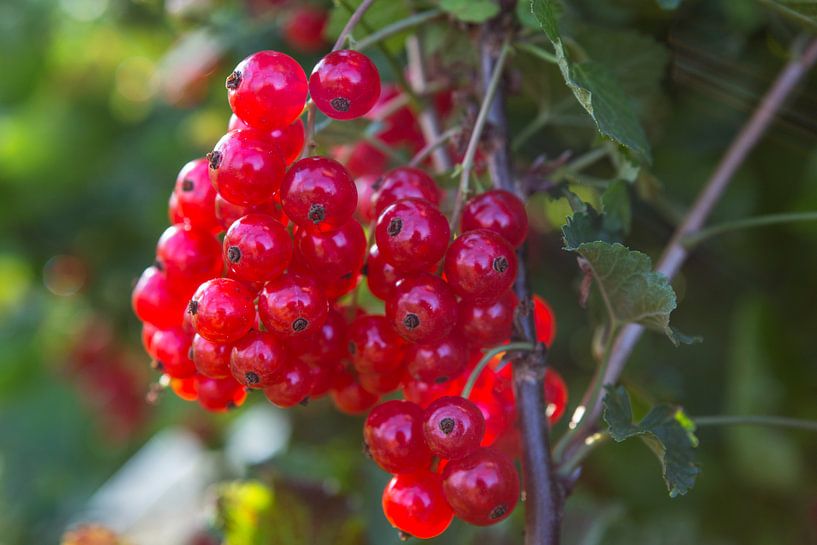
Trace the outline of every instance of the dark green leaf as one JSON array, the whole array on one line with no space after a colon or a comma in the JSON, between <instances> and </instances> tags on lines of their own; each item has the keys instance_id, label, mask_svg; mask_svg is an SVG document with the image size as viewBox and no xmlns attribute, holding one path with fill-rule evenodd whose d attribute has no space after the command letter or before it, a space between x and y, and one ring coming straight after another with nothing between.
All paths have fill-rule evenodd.
<instances>
[{"instance_id":1,"label":"dark green leaf","mask_svg":"<svg viewBox=\"0 0 817 545\"><path fill-rule=\"evenodd\" d=\"M678 8L683 0L657 0L658 5L663 9L668 10L673 10Z\"/></svg>"},{"instance_id":2,"label":"dark green leaf","mask_svg":"<svg viewBox=\"0 0 817 545\"><path fill-rule=\"evenodd\" d=\"M683 333L674 327L670 326L670 338L676 346L683 344L688 345L702 343L703 341L703 337L699 335L688 335Z\"/></svg>"},{"instance_id":3,"label":"dark green leaf","mask_svg":"<svg viewBox=\"0 0 817 545\"><path fill-rule=\"evenodd\" d=\"M638 424L634 422L629 394L623 386L614 388L609 385L603 402L604 406L603 418L608 425L611 437L618 443L632 437L640 437L656 455L661 463L663 476L671 497L685 494L694 486L696 477L700 471L695 460L695 448L698 444L694 424L680 408L668 405L654 406Z\"/></svg>"},{"instance_id":4,"label":"dark green leaf","mask_svg":"<svg viewBox=\"0 0 817 545\"><path fill-rule=\"evenodd\" d=\"M640 162L650 163L650 148L644 132L638 121L630 99L622 89L615 77L606 67L592 61L573 63L568 56L558 28L558 9L555 0L531 0L531 11L552 43L564 80L582 106L590 115L602 135L629 149Z\"/></svg>"},{"instance_id":5,"label":"dark green leaf","mask_svg":"<svg viewBox=\"0 0 817 545\"><path fill-rule=\"evenodd\" d=\"M640 252L631 250L619 243L597 241L583 243L574 248L566 248L578 253L582 257L593 276L594 282L606 307L611 321L618 326L630 323L638 323L649 329L664 333L673 341L673 334L669 324L670 314L676 307L676 296L666 277L652 270L652 263L648 256Z\"/></svg>"},{"instance_id":6,"label":"dark green leaf","mask_svg":"<svg viewBox=\"0 0 817 545\"><path fill-rule=\"evenodd\" d=\"M440 8L444 10L462 21L473 23L481 23L497 15L499 11L499 7L498 3L492 0L440 0Z\"/></svg>"},{"instance_id":7,"label":"dark green leaf","mask_svg":"<svg viewBox=\"0 0 817 545\"><path fill-rule=\"evenodd\" d=\"M622 180L617 180L609 185L601 196L603 207L603 226L605 231L625 234L629 233L631 222L631 211L627 183Z\"/></svg>"},{"instance_id":8,"label":"dark green leaf","mask_svg":"<svg viewBox=\"0 0 817 545\"><path fill-rule=\"evenodd\" d=\"M607 229L605 225L606 218L605 215L599 214L591 205L586 205L585 210L577 212L567 218L567 223L562 229L566 249L571 250L576 250L583 243L598 241L602 241L611 243L621 241L619 234L616 230Z\"/></svg>"}]
</instances>

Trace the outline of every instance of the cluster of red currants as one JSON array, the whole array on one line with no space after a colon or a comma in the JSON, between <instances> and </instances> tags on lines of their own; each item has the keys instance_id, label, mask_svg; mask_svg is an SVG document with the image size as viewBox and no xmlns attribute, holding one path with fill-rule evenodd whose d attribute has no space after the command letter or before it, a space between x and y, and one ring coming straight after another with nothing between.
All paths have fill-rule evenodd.
<instances>
[{"instance_id":1,"label":"cluster of red currants","mask_svg":"<svg viewBox=\"0 0 817 545\"><path fill-rule=\"evenodd\" d=\"M289 407L328 394L341 412L358 415L374 407L381 397L401 389L405 401L389 401L373 409L364 431L370 454L382 467L396 475L384 493L384 509L389 520L402 531L423 538L442 533L455 514L473 524L492 524L510 515L519 497L519 481L513 461L518 455L518 435L510 367L501 365L499 356L480 374L467 400L459 396L485 349L506 343L511 337L518 301L512 289L518 269L516 250L527 236L528 221L522 200L501 189L485 192L467 200L457 226L460 234L452 242L449 222L440 210L444 193L422 168L398 167L362 184L336 159L319 156L301 158L306 138L300 117L307 108L307 93L315 107L332 119L345 120L369 114L381 98L380 76L370 58L349 49L325 55L308 78L294 59L274 51L257 52L240 63L226 81L232 112L229 131L206 157L186 164L179 174L168 206L171 224L158 241L155 264L144 271L132 294L134 311L143 322L143 345L178 396L219 412L244 403L247 391L258 389L276 406ZM549 417L554 423L564 411L568 395L560 375L551 370L545 375ZM537 297L534 302L538 341L551 344L556 323L547 304ZM357 307L356 296L362 274L371 293L386 304L383 314L366 313ZM402 107L385 116L384 127L398 127L409 110Z\"/></svg>"}]
</instances>

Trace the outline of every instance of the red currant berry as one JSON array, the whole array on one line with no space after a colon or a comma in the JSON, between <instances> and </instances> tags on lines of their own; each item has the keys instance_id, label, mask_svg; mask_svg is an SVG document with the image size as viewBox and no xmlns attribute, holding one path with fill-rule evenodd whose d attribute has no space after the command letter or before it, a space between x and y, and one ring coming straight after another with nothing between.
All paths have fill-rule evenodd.
<instances>
[{"instance_id":1,"label":"red currant berry","mask_svg":"<svg viewBox=\"0 0 817 545\"><path fill-rule=\"evenodd\" d=\"M308 88L305 73L297 61L285 54L273 51L259 51L242 60L226 80L229 103L234 113L241 119L252 127L263 130L271 130L286 127L301 115L306 102Z\"/></svg>"},{"instance_id":2,"label":"red currant berry","mask_svg":"<svg viewBox=\"0 0 817 545\"><path fill-rule=\"evenodd\" d=\"M149 267L141 275L132 292L132 306L138 318L159 328L180 327L186 303L186 295L175 286L171 285L165 274L155 267Z\"/></svg>"},{"instance_id":3,"label":"red currant berry","mask_svg":"<svg viewBox=\"0 0 817 545\"><path fill-rule=\"evenodd\" d=\"M318 109L330 118L342 120L353 119L362 116L372 109L379 97L381 88L379 72L373 62L365 55L353 50L338 50L328 54L315 66L309 80L309 93Z\"/></svg>"},{"instance_id":4,"label":"red currant berry","mask_svg":"<svg viewBox=\"0 0 817 545\"><path fill-rule=\"evenodd\" d=\"M156 251L157 260L169 280L176 285L183 286L196 286L207 280L221 274L223 267L220 248L217 239L208 232L178 224L167 228L159 239Z\"/></svg>"},{"instance_id":5,"label":"red currant berry","mask_svg":"<svg viewBox=\"0 0 817 545\"><path fill-rule=\"evenodd\" d=\"M173 194L176 195L179 215L193 227L210 232L216 230L219 224L215 214L214 204L216 192L209 179L209 172L208 161L203 158L189 162L182 168L177 177Z\"/></svg>"},{"instance_id":6,"label":"red currant berry","mask_svg":"<svg viewBox=\"0 0 817 545\"><path fill-rule=\"evenodd\" d=\"M242 129L229 132L220 139L213 151L208 154L210 180L224 199L232 203L245 206L252 205L260 205L271 202L275 193L279 189L285 173L285 165L278 147L268 139L267 135L252 129Z\"/></svg>"},{"instance_id":7,"label":"red currant berry","mask_svg":"<svg viewBox=\"0 0 817 545\"><path fill-rule=\"evenodd\" d=\"M330 392L332 399L336 407L340 412L351 415L355 415L364 413L376 404L379 399L379 395L370 392L364 389L350 372L345 369L341 369L334 377L332 386Z\"/></svg>"},{"instance_id":8,"label":"red currant berry","mask_svg":"<svg viewBox=\"0 0 817 545\"><path fill-rule=\"evenodd\" d=\"M426 443L433 454L442 458L452 460L464 457L478 449L485 433L485 423L483 415L477 406L470 401L458 396L448 396L437 399L426 408L423 418L423 430Z\"/></svg>"},{"instance_id":9,"label":"red currant berry","mask_svg":"<svg viewBox=\"0 0 817 545\"><path fill-rule=\"evenodd\" d=\"M154 333L151 344L157 359L157 367L163 372L174 378L185 378L196 374L196 367L190 358L191 336L178 327L167 329L159 329Z\"/></svg>"},{"instance_id":10,"label":"red currant berry","mask_svg":"<svg viewBox=\"0 0 817 545\"><path fill-rule=\"evenodd\" d=\"M196 401L198 397L197 389L198 375L191 376L182 379L170 378L170 388L179 398L185 401Z\"/></svg>"},{"instance_id":11,"label":"red currant berry","mask_svg":"<svg viewBox=\"0 0 817 545\"><path fill-rule=\"evenodd\" d=\"M504 190L491 190L478 195L468 200L463 209L461 221L461 231L465 232L478 229L487 229L495 232L501 236L513 247L518 247L523 243L527 235L528 221L524 204L516 195Z\"/></svg>"},{"instance_id":12,"label":"red currant berry","mask_svg":"<svg viewBox=\"0 0 817 545\"><path fill-rule=\"evenodd\" d=\"M455 332L442 339L422 344L412 344L407 348L405 360L409 374L415 379L428 382L443 383L459 375L464 369L468 363L469 355L465 339Z\"/></svg>"},{"instance_id":13,"label":"red currant berry","mask_svg":"<svg viewBox=\"0 0 817 545\"><path fill-rule=\"evenodd\" d=\"M365 233L361 225L356 220L350 220L337 230L329 233L314 233L300 228L295 235L295 240L302 263L307 270L322 271L331 271L333 275L355 274L359 273L365 259L367 242Z\"/></svg>"},{"instance_id":14,"label":"red currant berry","mask_svg":"<svg viewBox=\"0 0 817 545\"><path fill-rule=\"evenodd\" d=\"M438 262L445 254L450 235L448 223L445 217L435 206L424 200L416 199L403 199L392 204L384 210L377 220L375 231L375 238L377 245L385 260L401 271L412 272L426 270Z\"/></svg>"},{"instance_id":15,"label":"red currant berry","mask_svg":"<svg viewBox=\"0 0 817 545\"><path fill-rule=\"evenodd\" d=\"M457 303L456 298L446 282L439 278L428 273L422 273L405 279L398 285L393 294L386 302L386 314L396 330L404 339L416 343L429 343L447 336L455 326L457 318Z\"/></svg>"},{"instance_id":16,"label":"red currant berry","mask_svg":"<svg viewBox=\"0 0 817 545\"><path fill-rule=\"evenodd\" d=\"M266 328L273 333L284 337L301 336L308 336L319 330L328 316L329 304L314 278L306 275L288 273L283 276L266 284L259 295L258 309L261 320Z\"/></svg>"},{"instance_id":17,"label":"red currant berry","mask_svg":"<svg viewBox=\"0 0 817 545\"><path fill-rule=\"evenodd\" d=\"M158 329L157 327L147 322L142 324L141 337L142 343L145 350L148 355L155 359L156 359L155 353L153 349L153 343L152 339L153 335Z\"/></svg>"},{"instance_id":18,"label":"red currant berry","mask_svg":"<svg viewBox=\"0 0 817 545\"><path fill-rule=\"evenodd\" d=\"M231 377L220 379L216 379L198 375L195 377L198 402L203 408L211 412L223 412L240 406L244 403L247 394L245 388L238 383Z\"/></svg>"},{"instance_id":19,"label":"red currant berry","mask_svg":"<svg viewBox=\"0 0 817 545\"><path fill-rule=\"evenodd\" d=\"M355 184L357 189L358 197L356 215L357 219L366 225L377 218L374 207L375 184L378 182L379 178L373 175L366 175L355 178Z\"/></svg>"},{"instance_id":20,"label":"red currant berry","mask_svg":"<svg viewBox=\"0 0 817 545\"><path fill-rule=\"evenodd\" d=\"M172 191L168 201L168 220L171 225L184 223L184 219L185 219L180 210L178 199L178 197L174 191Z\"/></svg>"},{"instance_id":21,"label":"red currant berry","mask_svg":"<svg viewBox=\"0 0 817 545\"><path fill-rule=\"evenodd\" d=\"M458 328L471 346L478 347L491 347L505 342L511 337L514 319L514 315L518 300L512 290L508 290L495 301L488 303L482 303L471 300L464 300L459 303L459 317Z\"/></svg>"},{"instance_id":22,"label":"red currant berry","mask_svg":"<svg viewBox=\"0 0 817 545\"><path fill-rule=\"evenodd\" d=\"M287 173L281 186L281 198L284 211L290 219L302 228L313 231L333 231L349 221L354 213L357 205L357 190L349 172L339 163L331 159L323 157L308 157L294 163Z\"/></svg>"},{"instance_id":23,"label":"red currant berry","mask_svg":"<svg viewBox=\"0 0 817 545\"><path fill-rule=\"evenodd\" d=\"M355 319L349 327L348 338L348 348L352 362L356 370L361 373L383 373L397 369L403 365L402 361L404 344L401 338L397 335L386 317L381 315L364 315Z\"/></svg>"},{"instance_id":24,"label":"red currant berry","mask_svg":"<svg viewBox=\"0 0 817 545\"><path fill-rule=\"evenodd\" d=\"M546 301L537 295L533 295L534 309L534 316L537 340L544 343L548 348L552 344L556 334L556 320L553 311Z\"/></svg>"},{"instance_id":25,"label":"red currant berry","mask_svg":"<svg viewBox=\"0 0 817 545\"><path fill-rule=\"evenodd\" d=\"M482 446L491 446L508 428L512 420L509 416L509 412L513 412L512 407L506 406L506 400L491 388L484 387L475 390L471 396L472 400L482 413L485 421L485 431L482 442ZM491 375L487 371L484 375Z\"/></svg>"},{"instance_id":26,"label":"red currant berry","mask_svg":"<svg viewBox=\"0 0 817 545\"><path fill-rule=\"evenodd\" d=\"M372 393L383 395L393 392L399 388L405 378L405 370L401 367L392 370L383 372L359 373L357 379L361 386L366 390Z\"/></svg>"},{"instance_id":27,"label":"red currant berry","mask_svg":"<svg viewBox=\"0 0 817 545\"><path fill-rule=\"evenodd\" d=\"M512 247L502 237L491 231L482 229L465 233L453 242L447 251L444 268L446 279L455 292L465 299L471 299L479 301L494 301L511 287L516 277L517 269L517 259Z\"/></svg>"},{"instance_id":28,"label":"red currant berry","mask_svg":"<svg viewBox=\"0 0 817 545\"><path fill-rule=\"evenodd\" d=\"M282 29L283 37L286 43L296 50L307 53L319 51L325 46L326 42L323 35L328 19L328 12L324 9L308 6L296 6L284 22Z\"/></svg>"},{"instance_id":29,"label":"red currant berry","mask_svg":"<svg viewBox=\"0 0 817 545\"><path fill-rule=\"evenodd\" d=\"M242 337L253 327L256 316L254 305L255 294L238 281L227 278L218 278L203 283L196 291L188 307L188 312L193 316L193 324L197 333L203 337L214 342L227 343L233 343Z\"/></svg>"},{"instance_id":30,"label":"red currant berry","mask_svg":"<svg viewBox=\"0 0 817 545\"><path fill-rule=\"evenodd\" d=\"M310 392L309 397L313 399L323 396L328 392L334 383L337 375L344 369L338 361L325 364L310 364L309 369L312 379L312 388Z\"/></svg>"},{"instance_id":31,"label":"red currant berry","mask_svg":"<svg viewBox=\"0 0 817 545\"><path fill-rule=\"evenodd\" d=\"M385 173L378 183L379 189L376 196L375 207L376 216L381 214L386 207L401 199L408 198L415 198L425 200L438 208L442 195L434 180L426 173L419 168L403 166L393 169Z\"/></svg>"},{"instance_id":32,"label":"red currant berry","mask_svg":"<svg viewBox=\"0 0 817 545\"><path fill-rule=\"evenodd\" d=\"M198 372L202 375L212 378L224 378L230 376L230 357L232 349L232 345L212 342L197 334L193 338L191 347L192 353L192 359Z\"/></svg>"},{"instance_id":33,"label":"red currant berry","mask_svg":"<svg viewBox=\"0 0 817 545\"><path fill-rule=\"evenodd\" d=\"M461 375L455 379L444 383L432 383L411 379L404 382L403 387L403 396L406 400L414 402L424 408L426 408L434 401L445 396L450 396L459 395L465 383L465 377Z\"/></svg>"},{"instance_id":34,"label":"red currant berry","mask_svg":"<svg viewBox=\"0 0 817 545\"><path fill-rule=\"evenodd\" d=\"M512 461L498 450L482 448L463 458L449 462L443 472L443 490L448 503L458 517L474 525L483 526L494 524L508 517L518 502L520 490L519 477Z\"/></svg>"},{"instance_id":35,"label":"red currant berry","mask_svg":"<svg viewBox=\"0 0 817 545\"><path fill-rule=\"evenodd\" d=\"M303 402L308 398L313 386L313 376L308 364L299 359L292 359L280 371L277 378L273 380L271 384L264 388L264 394L271 403L282 408L287 408Z\"/></svg>"},{"instance_id":36,"label":"red currant berry","mask_svg":"<svg viewBox=\"0 0 817 545\"><path fill-rule=\"evenodd\" d=\"M374 244L370 247L366 265L367 285L374 296L384 300L388 299L392 294L397 284L404 279L404 274L399 272L390 264L386 261L376 244Z\"/></svg>"},{"instance_id":37,"label":"red currant berry","mask_svg":"<svg viewBox=\"0 0 817 545\"><path fill-rule=\"evenodd\" d=\"M364 424L363 433L366 452L381 468L390 473L404 473L429 468L433 456L424 442L423 431L423 410L417 405L407 401L394 400L385 402L372 409Z\"/></svg>"},{"instance_id":38,"label":"red currant berry","mask_svg":"<svg viewBox=\"0 0 817 545\"><path fill-rule=\"evenodd\" d=\"M270 142L278 147L280 153L286 164L290 165L296 161L302 152L305 142L305 128L302 120L299 118L284 128L280 128L272 130L266 134ZM228 131L251 128L235 114L232 114L228 124Z\"/></svg>"},{"instance_id":39,"label":"red currant berry","mask_svg":"<svg viewBox=\"0 0 817 545\"><path fill-rule=\"evenodd\" d=\"M350 172L354 177L358 177L368 175L381 176L388 166L389 159L383 152L367 141L361 141L351 146L339 146L333 149L332 156L338 160L344 163Z\"/></svg>"},{"instance_id":40,"label":"red currant berry","mask_svg":"<svg viewBox=\"0 0 817 545\"><path fill-rule=\"evenodd\" d=\"M447 529L453 519L453 513L444 496L440 475L427 471L395 475L385 488L382 499L382 507L385 515L390 524L405 534L423 539L429 539L440 535Z\"/></svg>"},{"instance_id":41,"label":"red currant berry","mask_svg":"<svg viewBox=\"0 0 817 545\"><path fill-rule=\"evenodd\" d=\"M564 413L567 405L568 395L567 387L561 375L552 368L548 368L545 374L544 381L544 388L547 405L546 413L552 426L560 420Z\"/></svg>"},{"instance_id":42,"label":"red currant berry","mask_svg":"<svg viewBox=\"0 0 817 545\"><path fill-rule=\"evenodd\" d=\"M239 219L229 227L223 242L223 256L232 277L250 283L256 283L272 280L282 275L289 264L293 254L293 242L286 228L272 217L261 214L250 214Z\"/></svg>"},{"instance_id":43,"label":"red currant berry","mask_svg":"<svg viewBox=\"0 0 817 545\"><path fill-rule=\"evenodd\" d=\"M346 338L347 325L342 315L335 308L330 308L326 320L320 328L311 336L295 336L287 339L287 343L290 353L299 355L300 360L312 365L327 365L341 361L347 355L348 345Z\"/></svg>"},{"instance_id":44,"label":"red currant berry","mask_svg":"<svg viewBox=\"0 0 817 545\"><path fill-rule=\"evenodd\" d=\"M283 343L272 334L267 332L251 331L236 343L231 353L230 362L230 368L233 378L246 387L259 389L267 387L277 379L289 358Z\"/></svg>"},{"instance_id":45,"label":"red currant berry","mask_svg":"<svg viewBox=\"0 0 817 545\"><path fill-rule=\"evenodd\" d=\"M263 214L272 217L285 226L290 222L279 205L274 201L260 205L254 205L244 206L231 203L219 195L216 195L215 202L215 214L223 230L227 229L237 220L246 215L253 213Z\"/></svg>"}]
</instances>

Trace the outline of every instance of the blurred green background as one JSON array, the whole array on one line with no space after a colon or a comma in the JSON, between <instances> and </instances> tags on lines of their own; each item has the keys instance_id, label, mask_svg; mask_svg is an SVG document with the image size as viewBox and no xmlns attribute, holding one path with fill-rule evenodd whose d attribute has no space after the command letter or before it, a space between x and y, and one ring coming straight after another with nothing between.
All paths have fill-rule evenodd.
<instances>
[{"instance_id":1,"label":"blurred green background","mask_svg":"<svg viewBox=\"0 0 817 545\"><path fill-rule=\"evenodd\" d=\"M0 545L56 543L68 524L94 518L95 492L160 430L188 430L211 462L208 482L252 476L275 488L272 504L259 508L264 523L275 526L268 543L396 543L398 538L382 517L378 497L388 477L360 454L360 419L338 415L325 400L282 414L256 398L235 414L213 417L166 394L155 407L143 402L153 376L139 343L139 326L128 305L132 283L152 258L155 241L167 223L166 204L178 169L190 159L203 155L224 132L229 112L222 81L237 61L257 49L281 49L298 57L308 74L319 55L301 54L282 42L280 28L290 9L270 0L6 0L0 4ZM653 145L654 165L631 185L633 225L627 244L655 257L736 131L782 65L798 27L765 4L748 0L690 0L671 13L649 0L576 0L569 2L574 34L588 56L611 66L634 101ZM817 420L817 312L817 224L796 224L728 234L703 244L675 283L681 302L673 320L683 331L704 336L704 344L674 349L665 339L648 335L637 350L623 380L639 401L681 403L690 415L773 413ZM753 428L707 428L699 432L702 473L689 496L669 499L652 453L637 443L606 446L591 457L566 514L565 543L738 544L817 543L817 436ZM714 222L776 212L814 210L817 205L817 76L811 75L779 114L772 129L748 160L715 213ZM562 251L558 228L568 212L565 202L536 197L531 202L534 289L552 302L560 327L551 359L571 385L573 407L592 372L589 323L577 300L578 276L574 258ZM576 155L599 144L587 118L574 106L555 67L516 54L510 110L515 135L544 108L555 112L519 149L520 164L571 149ZM456 523L438 543L521 542L520 508L508 522L484 531ZM427 26L429 39L446 45L442 62L471 61L466 34L444 20ZM195 533L188 543L215 543L207 514L188 520ZM164 465L160 456L148 474L155 480L187 471L187 462ZM254 458L246 436L277 437ZM616 175L609 161L588 171L601 180ZM225 502L251 501L252 494L224 491ZM139 543L180 544L149 532ZM158 510L171 512L179 506L158 497ZM382 58L374 54L386 80L395 78ZM152 504L134 487L134 505ZM598 199L594 191L575 187L586 200ZM102 513L114 526L125 518Z\"/></svg>"}]
</instances>

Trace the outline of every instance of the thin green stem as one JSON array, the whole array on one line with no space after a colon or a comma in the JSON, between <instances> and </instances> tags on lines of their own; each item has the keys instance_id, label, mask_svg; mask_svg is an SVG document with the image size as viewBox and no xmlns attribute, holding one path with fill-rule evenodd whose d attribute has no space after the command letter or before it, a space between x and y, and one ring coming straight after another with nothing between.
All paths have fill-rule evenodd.
<instances>
[{"instance_id":1,"label":"thin green stem","mask_svg":"<svg viewBox=\"0 0 817 545\"><path fill-rule=\"evenodd\" d=\"M513 342L487 350L471 372L467 381L461 393L461 397L465 398L469 397L477 381L485 368L496 355L511 351L530 351L535 348L535 344L528 342Z\"/></svg>"},{"instance_id":2,"label":"thin green stem","mask_svg":"<svg viewBox=\"0 0 817 545\"><path fill-rule=\"evenodd\" d=\"M560 477L567 479L595 448L604 444L610 439L610 435L605 432L598 432L587 437L579 447L574 451L570 457L559 464L558 471Z\"/></svg>"},{"instance_id":3,"label":"thin green stem","mask_svg":"<svg viewBox=\"0 0 817 545\"><path fill-rule=\"evenodd\" d=\"M515 47L531 54L547 62L555 64L559 63L558 57L554 54L532 43L527 42L515 43Z\"/></svg>"},{"instance_id":4,"label":"thin green stem","mask_svg":"<svg viewBox=\"0 0 817 545\"><path fill-rule=\"evenodd\" d=\"M306 144L302 152L301 158L312 156L317 148L317 144L315 138L317 132L316 129L316 108L313 101L309 100L305 107L307 113L306 134Z\"/></svg>"},{"instance_id":5,"label":"thin green stem","mask_svg":"<svg viewBox=\"0 0 817 545\"><path fill-rule=\"evenodd\" d=\"M796 212L773 214L753 217L724 223L701 229L684 237L683 242L686 248L691 248L714 236L733 231L749 228L780 224L817 221L817 211L811 212Z\"/></svg>"},{"instance_id":6,"label":"thin green stem","mask_svg":"<svg viewBox=\"0 0 817 545\"><path fill-rule=\"evenodd\" d=\"M485 126L490 108L500 83L505 61L511 48L507 37L503 45L484 95L482 102L466 151L461 167L460 183L450 221L452 234L456 228L464 201L466 197L476 154L483 130Z\"/></svg>"},{"instance_id":7,"label":"thin green stem","mask_svg":"<svg viewBox=\"0 0 817 545\"><path fill-rule=\"evenodd\" d=\"M455 127L446 131L440 135L438 139L427 144L418 152L414 156L409 163L409 166L417 167L430 155L438 148L446 143L462 130L458 127Z\"/></svg>"},{"instance_id":8,"label":"thin green stem","mask_svg":"<svg viewBox=\"0 0 817 545\"><path fill-rule=\"evenodd\" d=\"M697 427L716 426L740 426L744 425L753 426L774 427L796 429L817 432L817 421L806 420L784 417L756 415L717 415L713 416L705 416L692 418Z\"/></svg>"},{"instance_id":9,"label":"thin green stem","mask_svg":"<svg viewBox=\"0 0 817 545\"><path fill-rule=\"evenodd\" d=\"M333 48L333 51L340 49L344 46L352 31L358 23L360 23L365 13L371 6L374 2L374 0L364 0L356 9L352 9L348 3L344 2L345 7L352 13L350 17L340 34Z\"/></svg>"},{"instance_id":10,"label":"thin green stem","mask_svg":"<svg viewBox=\"0 0 817 545\"><path fill-rule=\"evenodd\" d=\"M443 12L438 9L431 9L408 17L386 26L379 30L367 36L355 44L355 50L362 51L387 39L390 37L403 31L417 26L441 16Z\"/></svg>"}]
</instances>

